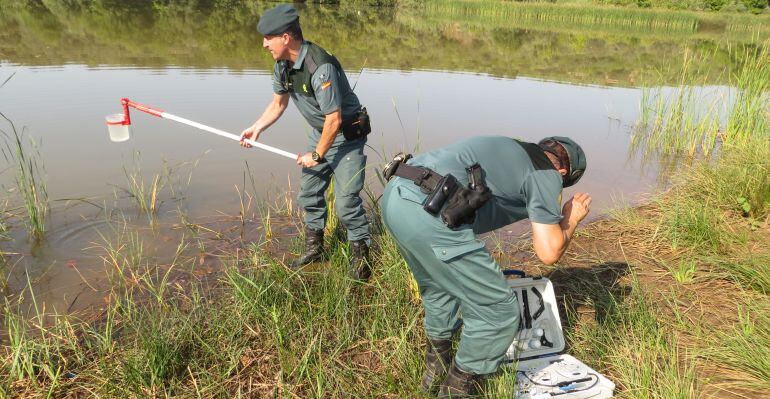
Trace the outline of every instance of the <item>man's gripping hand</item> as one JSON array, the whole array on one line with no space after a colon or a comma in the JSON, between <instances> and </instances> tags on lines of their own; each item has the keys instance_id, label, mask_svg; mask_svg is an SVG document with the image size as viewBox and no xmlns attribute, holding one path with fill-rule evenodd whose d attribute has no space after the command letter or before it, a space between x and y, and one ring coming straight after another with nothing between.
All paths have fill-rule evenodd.
<instances>
[{"instance_id":1,"label":"man's gripping hand","mask_svg":"<svg viewBox=\"0 0 770 399\"><path fill-rule=\"evenodd\" d=\"M297 164L306 168L311 168L320 164L316 161L312 159L312 153L308 152L297 159Z\"/></svg>"},{"instance_id":2,"label":"man's gripping hand","mask_svg":"<svg viewBox=\"0 0 770 399\"><path fill-rule=\"evenodd\" d=\"M261 133L261 129L257 129L256 123L248 128L242 131L240 138L240 145L246 148L250 148L253 146L245 141L247 139L254 141L257 141Z\"/></svg>"},{"instance_id":3,"label":"man's gripping hand","mask_svg":"<svg viewBox=\"0 0 770 399\"><path fill-rule=\"evenodd\" d=\"M572 198L565 203L562 210L562 214L566 220L568 220L570 225L576 225L586 217L590 211L590 205L593 199L586 193L576 193Z\"/></svg>"}]
</instances>

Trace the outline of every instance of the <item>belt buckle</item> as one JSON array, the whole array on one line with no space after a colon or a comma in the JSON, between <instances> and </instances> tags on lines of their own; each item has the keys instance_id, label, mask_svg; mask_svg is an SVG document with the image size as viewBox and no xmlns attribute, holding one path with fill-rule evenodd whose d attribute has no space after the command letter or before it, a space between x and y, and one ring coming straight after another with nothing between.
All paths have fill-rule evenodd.
<instances>
[{"instance_id":1,"label":"belt buckle","mask_svg":"<svg viewBox=\"0 0 770 399\"><path fill-rule=\"evenodd\" d=\"M398 152L391 161L386 164L383 171L383 175L386 181L388 181L394 176L397 169L400 164L405 162L412 158L411 154L405 154L402 152Z\"/></svg>"}]
</instances>

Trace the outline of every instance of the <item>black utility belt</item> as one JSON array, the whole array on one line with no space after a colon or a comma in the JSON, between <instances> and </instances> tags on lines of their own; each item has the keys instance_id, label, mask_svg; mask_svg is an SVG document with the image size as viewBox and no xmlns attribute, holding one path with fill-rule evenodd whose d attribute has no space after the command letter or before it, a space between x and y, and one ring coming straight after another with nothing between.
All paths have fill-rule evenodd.
<instances>
[{"instance_id":1,"label":"black utility belt","mask_svg":"<svg viewBox=\"0 0 770 399\"><path fill-rule=\"evenodd\" d=\"M470 224L474 222L477 210L483 206L493 195L485 183L483 170L477 162L466 169L469 179L468 187L463 187L452 174L441 175L428 168L417 166L406 165L406 161L410 159L411 155L398 154L385 167L384 176L388 181L395 175L413 181L427 197L422 209L434 216L440 216L443 222L450 228L455 228L464 224Z\"/></svg>"},{"instance_id":2,"label":"black utility belt","mask_svg":"<svg viewBox=\"0 0 770 399\"><path fill-rule=\"evenodd\" d=\"M358 111L352 119L343 121L341 125L341 130L346 140L355 140L367 136L371 131L370 118L365 107Z\"/></svg>"}]
</instances>

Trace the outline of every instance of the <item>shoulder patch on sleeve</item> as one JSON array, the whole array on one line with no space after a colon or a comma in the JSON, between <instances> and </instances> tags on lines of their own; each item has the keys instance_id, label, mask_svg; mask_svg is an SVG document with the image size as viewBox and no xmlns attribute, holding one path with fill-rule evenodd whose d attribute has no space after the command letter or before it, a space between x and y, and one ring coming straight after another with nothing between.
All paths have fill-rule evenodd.
<instances>
[{"instance_id":1,"label":"shoulder patch on sleeve","mask_svg":"<svg viewBox=\"0 0 770 399\"><path fill-rule=\"evenodd\" d=\"M327 81L323 83L322 82L321 87L322 89L326 89L332 85L332 83L331 81Z\"/></svg>"}]
</instances>

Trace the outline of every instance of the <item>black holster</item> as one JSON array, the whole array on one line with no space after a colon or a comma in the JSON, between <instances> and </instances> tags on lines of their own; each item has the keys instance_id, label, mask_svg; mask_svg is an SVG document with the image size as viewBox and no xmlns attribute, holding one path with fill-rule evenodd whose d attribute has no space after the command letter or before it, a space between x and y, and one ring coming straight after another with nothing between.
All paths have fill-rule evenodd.
<instances>
[{"instance_id":1,"label":"black holster","mask_svg":"<svg viewBox=\"0 0 770 399\"><path fill-rule=\"evenodd\" d=\"M449 199L448 203L441 213L442 220L449 228L455 228L464 224L470 224L474 222L477 210L480 208L491 198L492 194L490 190L486 185L484 180L483 171L478 163L477 163L466 169L469 177L469 183L468 187L458 187L455 193Z\"/></svg>"},{"instance_id":2,"label":"black holster","mask_svg":"<svg viewBox=\"0 0 770 399\"><path fill-rule=\"evenodd\" d=\"M369 115L365 107L363 107L351 120L343 120L341 127L342 133L346 140L353 140L365 137L371 132L371 127Z\"/></svg>"}]
</instances>

